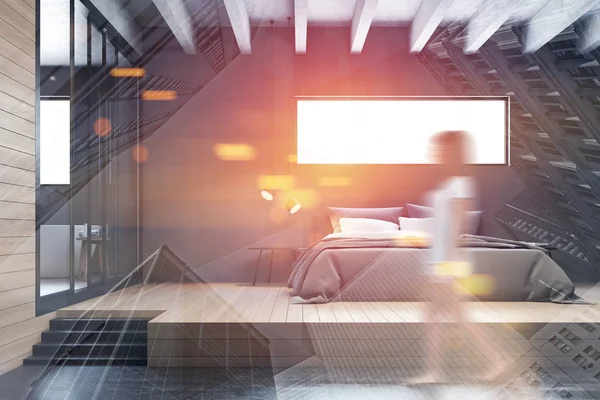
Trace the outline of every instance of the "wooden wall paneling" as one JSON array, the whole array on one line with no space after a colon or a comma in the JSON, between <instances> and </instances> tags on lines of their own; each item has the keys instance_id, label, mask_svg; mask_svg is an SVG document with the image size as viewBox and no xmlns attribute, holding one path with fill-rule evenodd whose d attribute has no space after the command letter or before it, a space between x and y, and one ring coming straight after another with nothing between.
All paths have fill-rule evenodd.
<instances>
[{"instance_id":1,"label":"wooden wall paneling","mask_svg":"<svg viewBox=\"0 0 600 400\"><path fill-rule=\"evenodd\" d=\"M30 21L20 14L6 3L0 1L0 18L8 24L13 27L22 34L30 40L35 41L35 30L34 25Z\"/></svg>"},{"instance_id":2,"label":"wooden wall paneling","mask_svg":"<svg viewBox=\"0 0 600 400\"><path fill-rule=\"evenodd\" d=\"M49 321L56 313L35 318L36 263L35 250L35 215L36 119L35 76L36 66L35 57L36 17L34 0L0 0L0 375L21 365L23 359L31 354L32 346L40 341L41 332L48 328Z\"/></svg>"},{"instance_id":3,"label":"wooden wall paneling","mask_svg":"<svg viewBox=\"0 0 600 400\"><path fill-rule=\"evenodd\" d=\"M0 365L0 375L1 375L14 369L22 365L22 358L23 358L29 357L32 353L32 351L29 352L22 357L19 357L13 360Z\"/></svg>"},{"instance_id":4,"label":"wooden wall paneling","mask_svg":"<svg viewBox=\"0 0 600 400\"><path fill-rule=\"evenodd\" d=\"M22 84L15 80L5 75L0 74L0 86L3 92L9 95L21 100L25 103L35 108L35 91Z\"/></svg>"},{"instance_id":5,"label":"wooden wall paneling","mask_svg":"<svg viewBox=\"0 0 600 400\"><path fill-rule=\"evenodd\" d=\"M24 119L33 123L35 123L36 119L35 111L35 107L22 101L17 98L4 93L3 94L3 88L0 92L0 108L9 113Z\"/></svg>"},{"instance_id":6,"label":"wooden wall paneling","mask_svg":"<svg viewBox=\"0 0 600 400\"><path fill-rule=\"evenodd\" d=\"M45 331L49 328L49 321L57 316L55 313L50 313L39 317L14 324L0 329L0 354L5 346L21 338Z\"/></svg>"},{"instance_id":7,"label":"wooden wall paneling","mask_svg":"<svg viewBox=\"0 0 600 400\"><path fill-rule=\"evenodd\" d=\"M4 147L0 147L0 165L3 165L13 167L30 171L35 171L35 159L29 154L18 151Z\"/></svg>"},{"instance_id":8,"label":"wooden wall paneling","mask_svg":"<svg viewBox=\"0 0 600 400\"><path fill-rule=\"evenodd\" d=\"M33 253L35 252L35 235L28 237L6 238L0 238L0 255L24 254Z\"/></svg>"},{"instance_id":9,"label":"wooden wall paneling","mask_svg":"<svg viewBox=\"0 0 600 400\"><path fill-rule=\"evenodd\" d=\"M21 338L15 341L4 346L0 347L0 368L2 368L2 364L15 360L20 358L21 360L31 354L32 348L33 346L41 341L41 331L27 336L21 336Z\"/></svg>"},{"instance_id":10,"label":"wooden wall paneling","mask_svg":"<svg viewBox=\"0 0 600 400\"><path fill-rule=\"evenodd\" d=\"M9 42L9 41L1 37L0 38L0 54L4 58L12 62L13 65L22 69L29 74L34 75L35 73L35 57L27 53L22 49Z\"/></svg>"},{"instance_id":11,"label":"wooden wall paneling","mask_svg":"<svg viewBox=\"0 0 600 400\"><path fill-rule=\"evenodd\" d=\"M32 187L20 186L16 186L11 184L5 183L0 182L0 201L15 202L33 204L35 204L35 189Z\"/></svg>"},{"instance_id":12,"label":"wooden wall paneling","mask_svg":"<svg viewBox=\"0 0 600 400\"><path fill-rule=\"evenodd\" d=\"M0 237L33 237L32 231L33 233L35 230L35 222L33 219L13 220L0 219ZM23 205L25 206L32 207L29 205ZM17 202L12 204L18 204Z\"/></svg>"},{"instance_id":13,"label":"wooden wall paneling","mask_svg":"<svg viewBox=\"0 0 600 400\"><path fill-rule=\"evenodd\" d=\"M25 253L21 254L17 254L0 256L0 275L5 273L12 272L28 270L33 270L35 267L35 253Z\"/></svg>"},{"instance_id":14,"label":"wooden wall paneling","mask_svg":"<svg viewBox=\"0 0 600 400\"><path fill-rule=\"evenodd\" d=\"M32 204L9 202L0 201L0 220L4 219L30 221L35 221L35 206ZM2 235L0 232L0 236L22 236L24 235ZM27 236L32 236L35 231L30 231L30 234ZM0 231L1 233L1 226Z\"/></svg>"},{"instance_id":15,"label":"wooden wall paneling","mask_svg":"<svg viewBox=\"0 0 600 400\"><path fill-rule=\"evenodd\" d=\"M29 121L23 119L11 114L4 111L0 110L0 127L1 129L15 133L30 139L35 140L35 124ZM29 148L15 148L28 153L35 157L35 148L32 152ZM0 133L0 137L4 136L4 132Z\"/></svg>"},{"instance_id":16,"label":"wooden wall paneling","mask_svg":"<svg viewBox=\"0 0 600 400\"><path fill-rule=\"evenodd\" d=\"M31 319L35 317L35 302L33 299L32 301L16 306L6 309L0 311L0 328L12 325L16 323Z\"/></svg>"},{"instance_id":17,"label":"wooden wall paneling","mask_svg":"<svg viewBox=\"0 0 600 400\"><path fill-rule=\"evenodd\" d=\"M13 310L13 314L17 306L35 302L35 286L28 286L23 288L0 292L0 311L5 310ZM29 316L30 319L33 316Z\"/></svg>"},{"instance_id":18,"label":"wooden wall paneling","mask_svg":"<svg viewBox=\"0 0 600 400\"><path fill-rule=\"evenodd\" d=\"M26 271L21 271L5 273L0 276L0 293L6 291L27 287L34 285L35 279L35 270L24 270Z\"/></svg>"},{"instance_id":19,"label":"wooden wall paneling","mask_svg":"<svg viewBox=\"0 0 600 400\"><path fill-rule=\"evenodd\" d=\"M30 187L34 188L35 180L35 173L31 171L28 171L8 166L3 166L0 170L0 182L19 186Z\"/></svg>"},{"instance_id":20,"label":"wooden wall paneling","mask_svg":"<svg viewBox=\"0 0 600 400\"><path fill-rule=\"evenodd\" d=\"M35 40L22 33L14 27L10 25L3 20L0 24L0 35L6 40L15 46L20 48L28 54L35 54ZM0 20L2 16L0 13ZM34 32L35 35L35 29Z\"/></svg>"},{"instance_id":21,"label":"wooden wall paneling","mask_svg":"<svg viewBox=\"0 0 600 400\"><path fill-rule=\"evenodd\" d=\"M36 23L35 14L35 0L1 0L1 2L7 5L14 10L32 24L32 28L34 28Z\"/></svg>"},{"instance_id":22,"label":"wooden wall paneling","mask_svg":"<svg viewBox=\"0 0 600 400\"><path fill-rule=\"evenodd\" d=\"M7 56L2 56L0 53L0 73L20 83L30 89L35 91L35 77L34 73L29 71L17 64Z\"/></svg>"},{"instance_id":23,"label":"wooden wall paneling","mask_svg":"<svg viewBox=\"0 0 600 400\"><path fill-rule=\"evenodd\" d=\"M7 130L0 128L0 146L11 149L23 152L30 155L34 158L35 152L35 141L34 139L13 131ZM0 118L3 118L3 115L0 115Z\"/></svg>"}]
</instances>

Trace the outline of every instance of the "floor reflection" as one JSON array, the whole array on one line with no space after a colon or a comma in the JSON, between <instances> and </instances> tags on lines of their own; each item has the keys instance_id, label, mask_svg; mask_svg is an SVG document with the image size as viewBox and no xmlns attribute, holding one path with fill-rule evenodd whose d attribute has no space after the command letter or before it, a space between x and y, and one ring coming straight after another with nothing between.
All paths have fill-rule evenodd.
<instances>
[{"instance_id":1,"label":"floor reflection","mask_svg":"<svg viewBox=\"0 0 600 400\"><path fill-rule=\"evenodd\" d=\"M407 385L400 380L393 384L394 377L377 376L374 370L355 371L345 378L341 373L325 373L319 368L290 369L278 372L268 368L220 369L212 368L152 368L128 366L64 366L56 368L39 380L35 381L43 369L31 367L22 367L0 377L0 389L3 394L2 398L21 399L172 399L180 400L197 399L255 399L259 400L280 399L337 399L341 400L366 399L372 400L403 399L559 399L567 398L578 399L594 398L574 387L561 386L537 388L525 379L515 380L509 385L489 385L457 382L421 385ZM565 388L570 390L570 395L565 395ZM374 383L383 381L391 382L386 384ZM356 382L357 376L361 382Z\"/></svg>"}]
</instances>

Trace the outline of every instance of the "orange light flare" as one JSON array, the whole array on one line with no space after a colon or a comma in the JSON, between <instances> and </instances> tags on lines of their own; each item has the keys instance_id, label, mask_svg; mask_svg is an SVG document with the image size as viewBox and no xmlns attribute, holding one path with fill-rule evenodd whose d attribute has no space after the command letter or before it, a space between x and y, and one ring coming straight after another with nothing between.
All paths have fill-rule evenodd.
<instances>
[{"instance_id":1,"label":"orange light flare","mask_svg":"<svg viewBox=\"0 0 600 400\"><path fill-rule=\"evenodd\" d=\"M352 177L342 176L326 176L317 178L317 185L321 187L348 187L352 185L353 181Z\"/></svg>"},{"instance_id":2,"label":"orange light flare","mask_svg":"<svg viewBox=\"0 0 600 400\"><path fill-rule=\"evenodd\" d=\"M459 277L455 279L455 284L454 288L455 292L461 295L476 295L474 296L489 295L495 292L496 286L494 278L492 276L485 274L473 274L468 276Z\"/></svg>"},{"instance_id":3,"label":"orange light flare","mask_svg":"<svg viewBox=\"0 0 600 400\"><path fill-rule=\"evenodd\" d=\"M213 149L215 156L219 159L223 161L250 161L255 160L257 156L257 152L255 148L248 144L229 144L219 143L214 146Z\"/></svg>"},{"instance_id":4,"label":"orange light flare","mask_svg":"<svg viewBox=\"0 0 600 400\"><path fill-rule=\"evenodd\" d=\"M394 241L398 247L424 248L429 247L431 242L431 238L429 234L425 232L420 233L416 232L414 234L408 235L395 239Z\"/></svg>"},{"instance_id":5,"label":"orange light flare","mask_svg":"<svg viewBox=\"0 0 600 400\"><path fill-rule=\"evenodd\" d=\"M145 74L145 70L142 68L112 68L110 71L110 75L113 77L143 77Z\"/></svg>"},{"instance_id":6,"label":"orange light flare","mask_svg":"<svg viewBox=\"0 0 600 400\"><path fill-rule=\"evenodd\" d=\"M146 162L149 156L149 153L147 147L142 144L133 147L132 152L132 156L134 160L135 161L140 164Z\"/></svg>"},{"instance_id":7,"label":"orange light flare","mask_svg":"<svg viewBox=\"0 0 600 400\"><path fill-rule=\"evenodd\" d=\"M290 163L297 163L297 155L295 154L289 154L287 158L287 161Z\"/></svg>"},{"instance_id":8,"label":"orange light flare","mask_svg":"<svg viewBox=\"0 0 600 400\"><path fill-rule=\"evenodd\" d=\"M105 137L109 135L112 129L111 123L110 122L107 118L101 117L94 122L93 129L96 134L97 135L101 137Z\"/></svg>"},{"instance_id":9,"label":"orange light flare","mask_svg":"<svg viewBox=\"0 0 600 400\"><path fill-rule=\"evenodd\" d=\"M177 99L177 94L175 91L165 90L144 90L141 96L142 100L151 101L171 101Z\"/></svg>"},{"instance_id":10,"label":"orange light flare","mask_svg":"<svg viewBox=\"0 0 600 400\"><path fill-rule=\"evenodd\" d=\"M260 175L257 181L257 185L258 189L272 192L274 190L289 190L295 187L296 182L294 177L290 175Z\"/></svg>"},{"instance_id":11,"label":"orange light flare","mask_svg":"<svg viewBox=\"0 0 600 400\"><path fill-rule=\"evenodd\" d=\"M313 209L319 206L321 200L319 194L315 189L309 188L296 188L291 190L290 190L286 200L286 204L288 207L291 214L297 213L300 208L305 209Z\"/></svg>"},{"instance_id":12,"label":"orange light flare","mask_svg":"<svg viewBox=\"0 0 600 400\"><path fill-rule=\"evenodd\" d=\"M472 271L472 267L471 263L467 262L444 262L435 264L435 273L440 276L448 276L456 278L471 277Z\"/></svg>"}]
</instances>

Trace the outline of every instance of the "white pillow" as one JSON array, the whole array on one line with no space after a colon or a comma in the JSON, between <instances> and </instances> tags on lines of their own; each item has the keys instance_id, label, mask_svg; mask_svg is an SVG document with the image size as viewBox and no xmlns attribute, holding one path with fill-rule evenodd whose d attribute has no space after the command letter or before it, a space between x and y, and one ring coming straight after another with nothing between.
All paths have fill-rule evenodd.
<instances>
[{"instance_id":1,"label":"white pillow","mask_svg":"<svg viewBox=\"0 0 600 400\"><path fill-rule=\"evenodd\" d=\"M340 218L339 223L342 233L347 232L379 232L399 230L399 225L395 224L391 222L373 219L361 218Z\"/></svg>"},{"instance_id":2,"label":"white pillow","mask_svg":"<svg viewBox=\"0 0 600 400\"><path fill-rule=\"evenodd\" d=\"M432 234L434 229L433 218L412 218L400 217L399 219L400 229L402 230L411 231L426 232Z\"/></svg>"}]
</instances>

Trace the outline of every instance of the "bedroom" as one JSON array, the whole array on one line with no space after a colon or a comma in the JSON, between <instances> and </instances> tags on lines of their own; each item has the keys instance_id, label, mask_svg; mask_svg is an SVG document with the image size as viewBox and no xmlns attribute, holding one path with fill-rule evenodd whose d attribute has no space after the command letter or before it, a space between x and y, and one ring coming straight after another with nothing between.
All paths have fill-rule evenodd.
<instances>
[{"instance_id":1,"label":"bedroom","mask_svg":"<svg viewBox=\"0 0 600 400\"><path fill-rule=\"evenodd\" d=\"M553 395L598 396L596 301L599 276L597 155L595 133L597 53L576 53L592 9L582 6L581 21L573 20L524 56L521 52L524 28L513 28L544 12L541 5L521 10L500 23L474 55L464 51L465 25L475 13L455 5L431 30L418 51L411 33L420 2L410 11L383 0L322 3L247 1L186 1L183 8L165 9L165 2L137 0L121 5L143 34L140 44L122 28L105 1L88 0L51 8L54 0L40 0L39 19L59 31L61 13L71 16L77 29L64 31L63 41L44 53L44 37L37 36L40 59L36 76L39 147L31 170L36 176L35 278L6 263L0 273L16 274L0 295L29 285L34 296L28 303L10 300L30 314L17 320L8 318L2 327L18 345L7 344L2 373L60 377L75 371L89 377L95 364L109 377L94 384L79 379L68 388L75 393L143 393L111 381L112 374L129 373L151 376L153 395L167 393L160 385L192 395L294 398L305 392L312 398L375 389L382 397L403 394L417 398L434 389L447 396L474 389L483 398L517 388L520 397L533 390L541 397ZM424 252L421 245L357 244L351 249L318 247L344 244L320 240L333 233L336 217L330 208L344 208L341 217L383 220L402 226L401 218L430 218L429 211L412 207L428 205L427 195L442 183L437 166L388 162L304 163L298 151L298 100L305 98L321 99L426 101L443 96L451 103L459 96L510 99L510 138L503 162L472 166L478 221L471 234L495 239L468 244L486 256L477 258L471 289L480 299L459 304L468 319L445 336L447 380L430 385L410 384L427 366L427 326L426 304L420 296L415 272L424 264L416 258L402 273L386 256L402 260ZM75 126L67 143L67 182L42 183L44 126L48 126L47 103L70 98ZM499 344L505 366L492 380L478 379L476 371L487 369L486 355L471 357L472 327L487 341ZM33 385L32 396L62 390L45 377ZM187 13L194 28L173 28ZM391 217L380 217L382 208L398 208ZM440 114L423 112L423 125ZM412 135L402 131L398 150ZM393 129L377 120L377 131ZM223 381L223 388L200 389ZM367 141L376 132L361 133ZM454 328L450 320L437 325Z\"/></svg>"}]
</instances>

